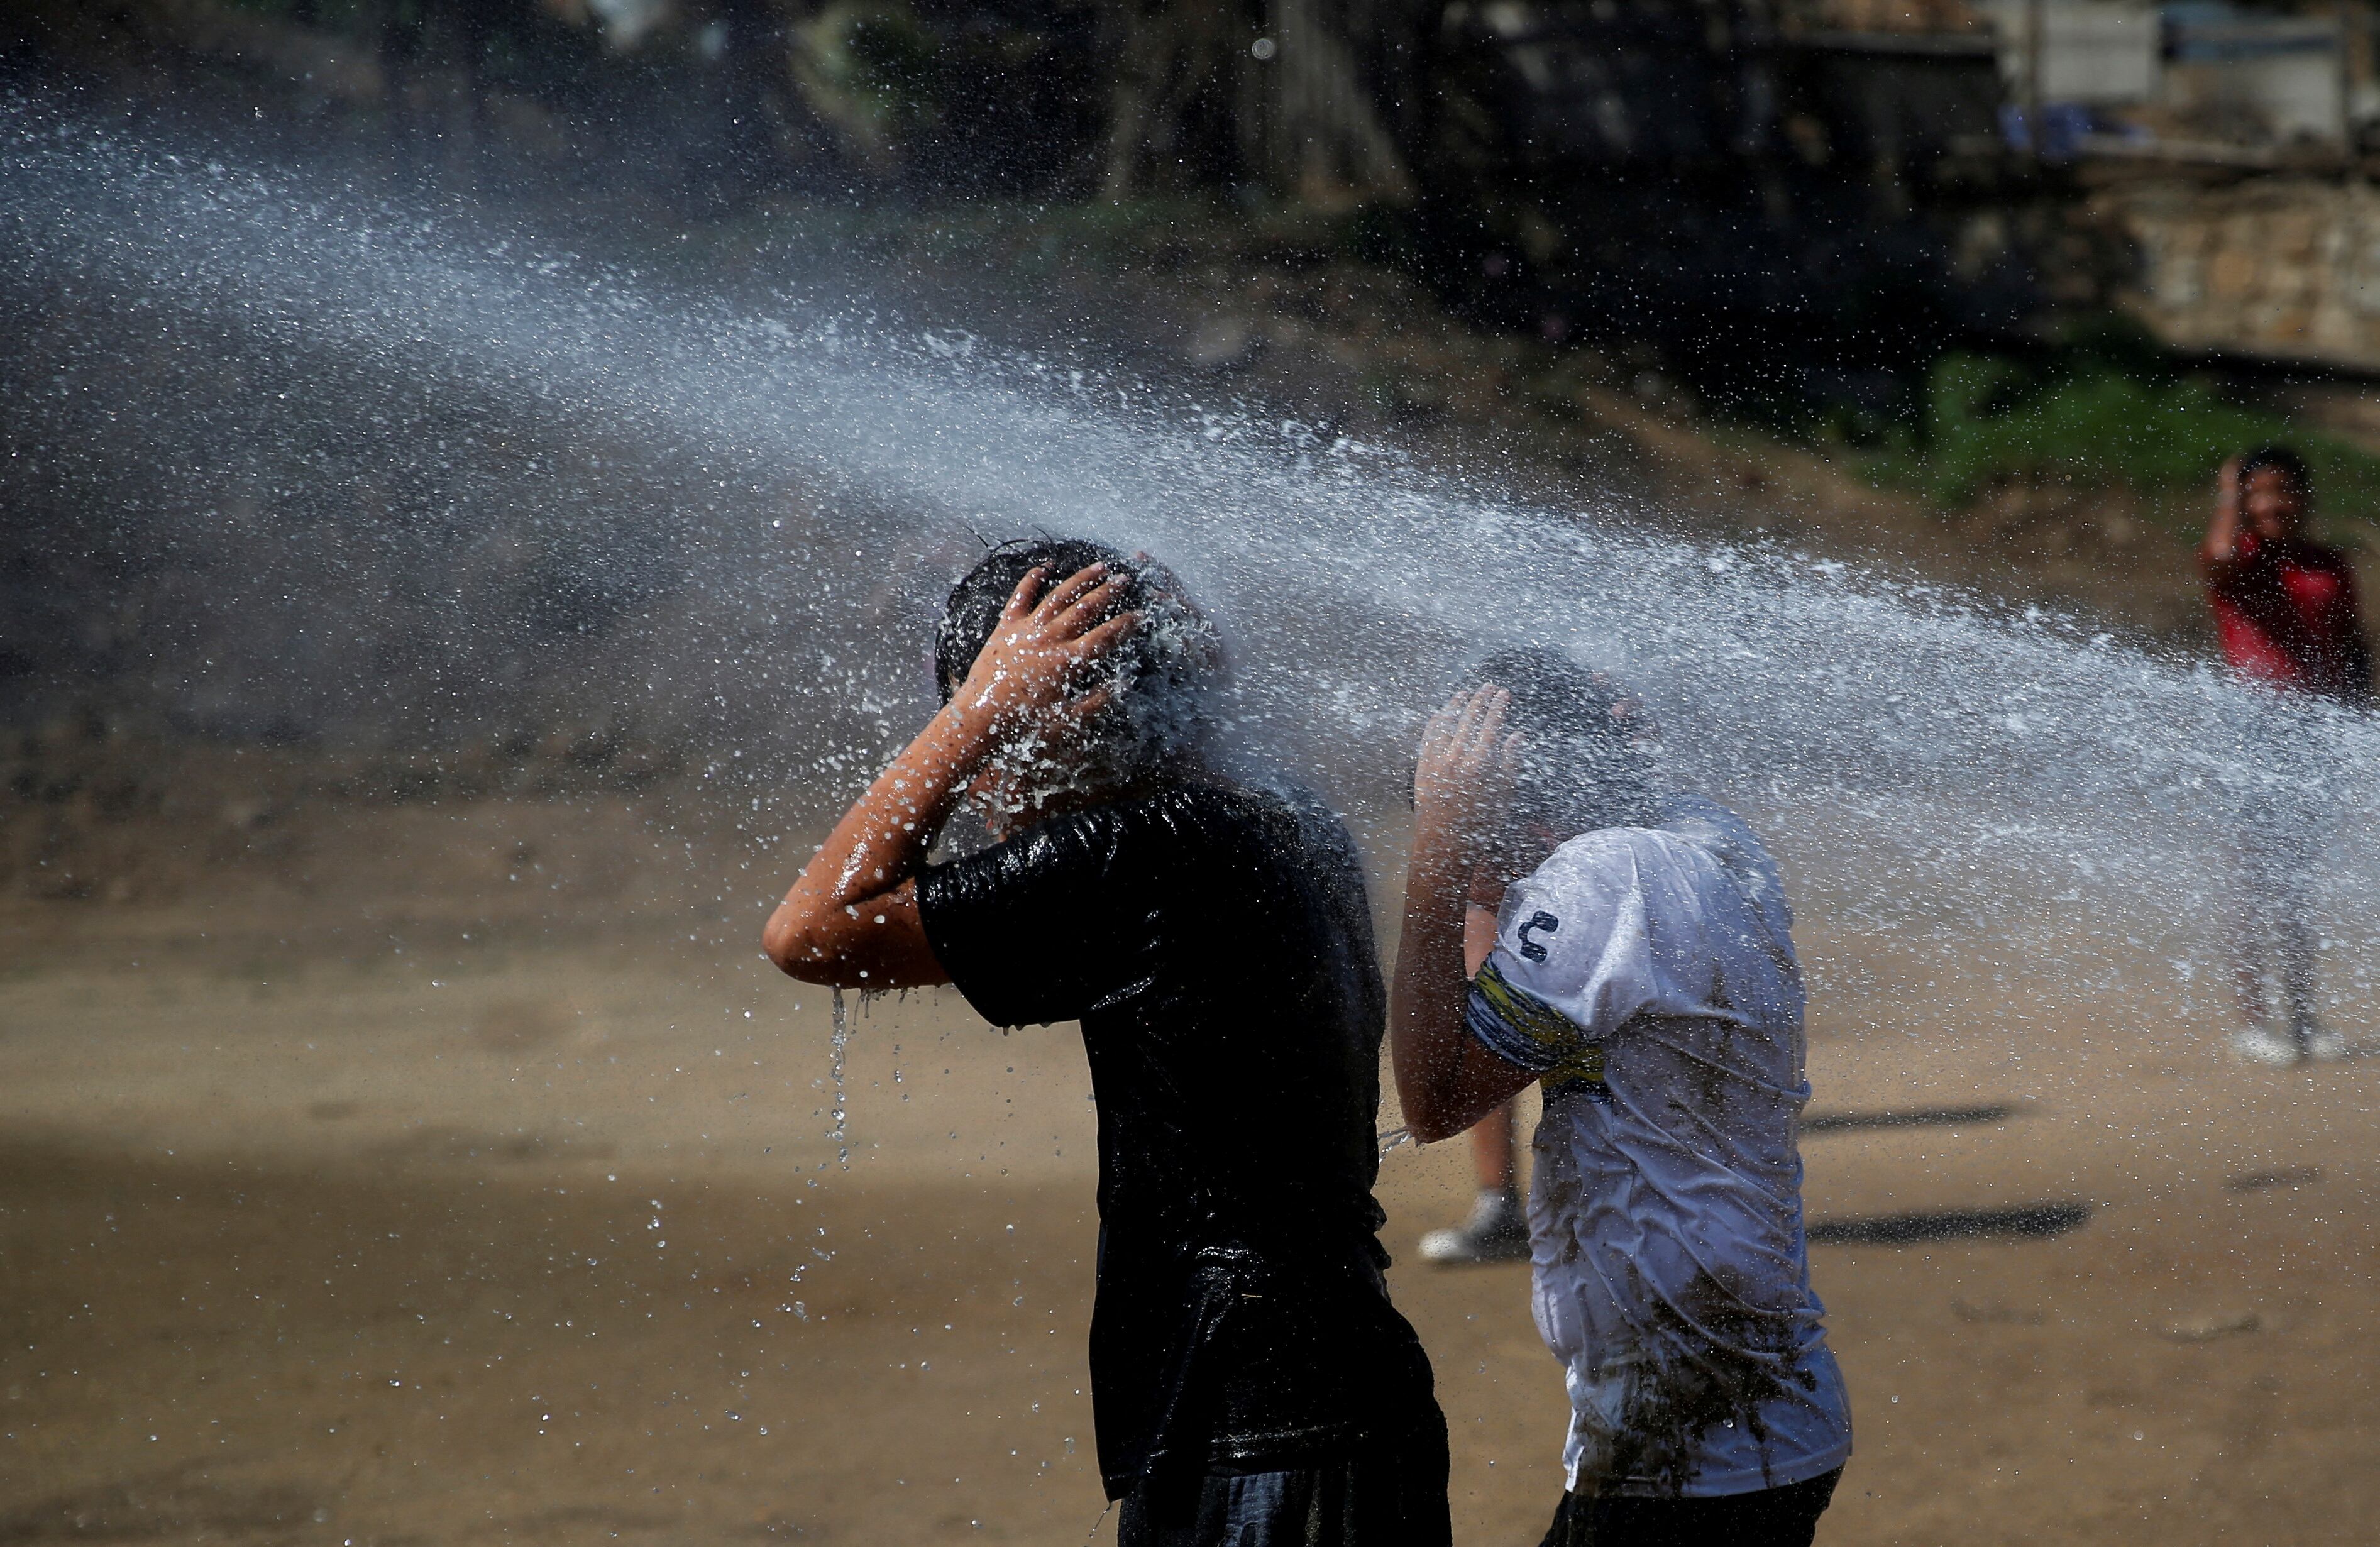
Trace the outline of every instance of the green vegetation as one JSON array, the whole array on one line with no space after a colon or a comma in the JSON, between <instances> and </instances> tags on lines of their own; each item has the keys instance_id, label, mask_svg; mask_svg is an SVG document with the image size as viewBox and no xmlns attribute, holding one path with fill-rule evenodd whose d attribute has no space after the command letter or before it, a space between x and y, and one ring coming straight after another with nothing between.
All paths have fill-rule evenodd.
<instances>
[{"instance_id":1,"label":"green vegetation","mask_svg":"<svg viewBox=\"0 0 2380 1547\"><path fill-rule=\"evenodd\" d=\"M1870 466L1879 481L1912 487L1945 507L1968 505L2006 481L2129 491L2152 511L2180 524L2196 524L2216 470L2227 457L2277 441L2299 448L2314 472L2323 513L2331 518L2380 522L2380 457L2333 435L2306 432L2274 411L2238 398L2210 377L2185 372L2150 339L2110 325L2034 359L1962 351L1943 356L1927 374L1920 428L1887 435Z\"/></svg>"}]
</instances>

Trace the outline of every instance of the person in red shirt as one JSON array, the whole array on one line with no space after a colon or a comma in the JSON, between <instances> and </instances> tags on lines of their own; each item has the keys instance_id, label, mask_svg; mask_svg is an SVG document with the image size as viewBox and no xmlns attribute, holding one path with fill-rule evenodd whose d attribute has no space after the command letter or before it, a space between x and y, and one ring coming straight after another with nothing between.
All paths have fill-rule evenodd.
<instances>
[{"instance_id":1,"label":"person in red shirt","mask_svg":"<svg viewBox=\"0 0 2380 1547\"><path fill-rule=\"evenodd\" d=\"M2303 536L2302 526L2311 500L2311 481L2301 459L2285 447L2270 447L2224 464L2216 512L2200 559L2225 659L2240 676L2263 684L2361 702L2371 691L2371 657L2360 623L2354 576L2342 552Z\"/></svg>"},{"instance_id":2,"label":"person in red shirt","mask_svg":"<svg viewBox=\"0 0 2380 1547\"><path fill-rule=\"evenodd\" d=\"M2329 771L2318 725L2301 712L2324 700L2360 705L2371 695L2372 656L2362 629L2354 575L2343 553L2303 535L2313 489L2303 460L2286 447L2273 446L2224 464L2216 511L2199 555L2224 659L2243 684L2262 691L2242 707L2244 741L2256 763L2231 814L2241 893L2235 910L2236 982L2247 1028L2233 1038L2234 1052L2245 1060L2279 1066L2343 1054L2343 1040L2321 1028L2314 1010L2316 959L2309 896L2327 833L2325 791ZM2277 1027L2271 988L2277 976L2284 1018Z\"/></svg>"}]
</instances>

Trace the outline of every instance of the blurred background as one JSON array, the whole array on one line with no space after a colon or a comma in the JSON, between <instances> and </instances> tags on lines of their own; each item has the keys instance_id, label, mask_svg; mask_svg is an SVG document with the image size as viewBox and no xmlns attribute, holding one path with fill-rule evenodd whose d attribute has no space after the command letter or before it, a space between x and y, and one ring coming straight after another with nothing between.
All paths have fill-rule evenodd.
<instances>
[{"instance_id":1,"label":"blurred background","mask_svg":"<svg viewBox=\"0 0 2380 1547\"><path fill-rule=\"evenodd\" d=\"M1102 1529L1080 1370L1092 1232L1087 1087L1069 1029L995 1036L947 995L875 1003L841 1048L827 1003L757 961L757 927L829 817L924 713L921 631L982 536L1118 509L1233 621L1330 685L1301 730L1258 668L1248 711L1350 810L1392 912L1408 718L1475 637L1580 615L1581 648L1672 603L1597 581L1621 568L1698 578L1636 662L1682 727L1733 727L1696 768L1775 836L1812 964L1814 1267L1853 1388L1861 1450L1821 1541L2347 1541L2369 1521L2376 1061L2245 1078L2221 1063L2212 852L2192 823L2196 743L2215 646L2192 556L2225 457L2286 440L2313 469L2316 531L2368 572L2380 516L2380 24L2365 4L1706 0L14 0L0 16L0 1541L1082 1541ZM1455 1432L1458 1541L1535 1541L1558 1491L1561 1383L1529 1326L1523 1269L1416 1270L1410 1242L1468 1199L1466 1162L1451 1145L1383 1163L1398 1293L1428 1343ZM2378 1016L2369 823L2355 816L2321 905L2328 989L2352 1037ZM1493 530L1432 599L1461 522L1422 493L1586 533L1559 564ZM1263 632L1278 584L1331 626ZM1102 405L1044 436L1043 383ZM1170 477L1190 514L1133 510Z\"/></svg>"},{"instance_id":2,"label":"blurred background","mask_svg":"<svg viewBox=\"0 0 2380 1547\"><path fill-rule=\"evenodd\" d=\"M0 27L0 67L18 86L71 89L77 111L128 127L181 128L466 202L598 225L611 240L700 241L722 265L767 266L771 240L837 225L835 270L875 293L1004 270L1036 338L1104 331L1118 354L1219 378L1338 425L1392 428L1410 442L1480 436L1555 468L1590 457L1602 475L1758 525L1818 524L1958 576L2016 569L2005 589L2083 603L2133 628L2186 639L2201 627L2193 579L2169 545L2196 528L2217 453L2289 433L2307 445L2337 537L2380 515L2380 470L2362 389L2380 361L2369 155L2380 153L2374 29L2357 5L1764 4L794 5L760 0L24 3ZM58 672L78 631L37 629L10 641L7 693ZM10 325L21 349L44 325L41 302Z\"/></svg>"}]
</instances>

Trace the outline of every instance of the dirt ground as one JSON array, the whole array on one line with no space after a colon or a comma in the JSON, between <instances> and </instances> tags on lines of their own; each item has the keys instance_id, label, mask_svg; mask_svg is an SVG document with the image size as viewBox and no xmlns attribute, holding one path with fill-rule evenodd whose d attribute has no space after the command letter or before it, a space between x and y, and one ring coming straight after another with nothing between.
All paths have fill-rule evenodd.
<instances>
[{"instance_id":1,"label":"dirt ground","mask_svg":"<svg viewBox=\"0 0 2380 1547\"><path fill-rule=\"evenodd\" d=\"M0 1543L132 1541L358 1543L999 1541L1071 1546L1105 1537L1083 1371L1093 1233L1091 1109L1072 1029L999 1035L947 994L874 1004L854 1018L846 1073L848 1167L837 1162L829 1003L772 975L736 927L655 920L610 935L473 907L363 909L324 856L309 894L164 903L15 897L0 908ZM2058 1033L2008 1034L1996 1012L2022 983L1935 984L1938 1017L1912 1026L1889 943L1828 935L1814 919L1807 949L1864 956L1863 988L1813 1005L1814 1126L1805 1137L1815 1276L1854 1397L1858 1451L1820 1537L1827 1543L2326 1543L2371 1538L2368 1438L2380 1425L2373 1343L2377 1059L2295 1073L2240 1070L2153 993L2072 1009ZM1458 1541L1532 1544L1560 1488L1561 1380L1529 1324L1524 1268L1436 1271L1411 1261L1414 1237L1463 1206L1466 1157L1453 1145L1390 1152L1381 1172L1397 1297L1428 1344L1452 1432Z\"/></svg>"}]
</instances>

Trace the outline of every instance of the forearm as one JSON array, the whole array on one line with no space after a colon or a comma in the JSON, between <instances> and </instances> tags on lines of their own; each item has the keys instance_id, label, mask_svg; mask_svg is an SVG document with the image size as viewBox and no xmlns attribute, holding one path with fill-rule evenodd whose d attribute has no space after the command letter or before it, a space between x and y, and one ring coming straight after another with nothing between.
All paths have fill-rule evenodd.
<instances>
[{"instance_id":1,"label":"forearm","mask_svg":"<svg viewBox=\"0 0 2380 1547\"><path fill-rule=\"evenodd\" d=\"M2240 518L2240 512L2234 504L2226 500L2219 503L2199 551L2202 567L2210 577L2231 565L2236 558Z\"/></svg>"},{"instance_id":2,"label":"forearm","mask_svg":"<svg viewBox=\"0 0 2380 1547\"><path fill-rule=\"evenodd\" d=\"M1400 1102L1410 1130L1425 1142L1450 1136L1469 1124L1452 1122L1448 1104L1459 1081L1464 1051L1462 1021L1465 986L1463 954L1467 866L1462 864L1457 845L1426 829L1417 831L1407 878L1404 916L1390 997L1390 1017L1393 1062Z\"/></svg>"},{"instance_id":3,"label":"forearm","mask_svg":"<svg viewBox=\"0 0 2380 1547\"><path fill-rule=\"evenodd\" d=\"M991 738L984 728L954 704L944 707L844 815L797 880L789 898L808 896L823 907L843 907L892 889L917 873L935 834L989 750Z\"/></svg>"},{"instance_id":4,"label":"forearm","mask_svg":"<svg viewBox=\"0 0 2380 1547\"><path fill-rule=\"evenodd\" d=\"M1424 735L1415 774L1415 822L1405 891L1404 923L1390 994L1390 1030L1400 1103L1410 1133L1425 1143L1459 1133L1529 1083L1535 1076L1500 1059L1469 1035L1463 1022L1467 983L1463 955L1464 914L1480 839L1507 818L1519 741L1503 734L1503 716L1512 698L1505 689L1488 685L1459 694L1431 718Z\"/></svg>"}]
</instances>

